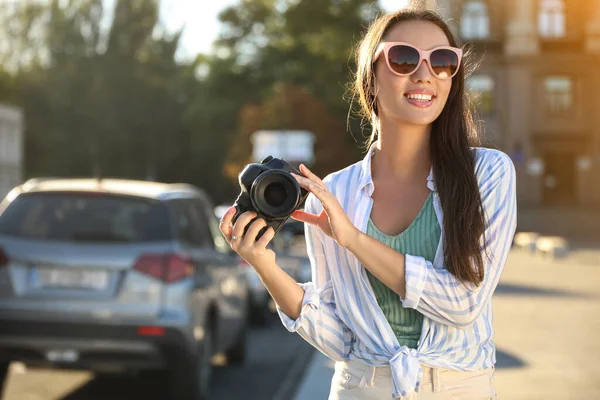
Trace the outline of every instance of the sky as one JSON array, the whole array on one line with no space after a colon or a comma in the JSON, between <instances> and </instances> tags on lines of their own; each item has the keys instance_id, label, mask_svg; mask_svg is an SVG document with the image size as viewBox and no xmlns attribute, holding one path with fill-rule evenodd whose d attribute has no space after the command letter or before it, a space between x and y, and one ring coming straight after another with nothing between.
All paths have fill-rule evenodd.
<instances>
[{"instance_id":1,"label":"sky","mask_svg":"<svg viewBox=\"0 0 600 400\"><path fill-rule=\"evenodd\" d=\"M178 57L180 59L187 59L192 58L197 54L202 52L205 53L210 51L212 43L216 38L220 30L218 18L219 12L224 9L239 2L239 0L169 0L164 2L166 7L163 10L165 22L169 30L176 30L185 24L185 29ZM379 0L382 8L388 11L394 11L407 5L408 0Z\"/></svg>"}]
</instances>

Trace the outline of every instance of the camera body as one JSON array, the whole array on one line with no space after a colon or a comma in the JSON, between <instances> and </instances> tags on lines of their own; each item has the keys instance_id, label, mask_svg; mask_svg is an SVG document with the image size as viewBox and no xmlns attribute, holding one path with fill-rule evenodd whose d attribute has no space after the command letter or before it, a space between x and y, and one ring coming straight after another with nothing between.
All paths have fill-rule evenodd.
<instances>
[{"instance_id":1,"label":"camera body","mask_svg":"<svg viewBox=\"0 0 600 400\"><path fill-rule=\"evenodd\" d=\"M234 204L236 212L232 220L233 224L243 212L252 211L257 213L257 218L263 218L268 224L257 235L258 240L270 225L277 234L294 211L302 207L309 192L301 187L291 173L301 174L298 170L284 160L268 156L260 163L247 164L238 177L241 191ZM251 223L245 227L245 234Z\"/></svg>"}]
</instances>

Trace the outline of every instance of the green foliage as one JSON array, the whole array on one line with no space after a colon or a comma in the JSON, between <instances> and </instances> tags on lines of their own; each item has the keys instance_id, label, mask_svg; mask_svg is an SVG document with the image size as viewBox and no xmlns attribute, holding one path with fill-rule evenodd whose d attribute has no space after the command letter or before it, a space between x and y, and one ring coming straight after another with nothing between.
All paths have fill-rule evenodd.
<instances>
[{"instance_id":1,"label":"green foliage","mask_svg":"<svg viewBox=\"0 0 600 400\"><path fill-rule=\"evenodd\" d=\"M276 126L280 129L304 129L308 124L290 122L289 114L304 115L312 119L316 114L330 116L338 122L332 125L325 116L320 126L318 122L310 124L317 137L317 158L316 171L322 175L344 166L345 161L356 159L361 151L357 143L363 140L359 120L348 118L348 126L351 132L346 129L349 106L346 100L347 85L351 80L350 72L354 67L352 55L354 47L361 35L361 31L380 10L375 2L363 0L304 0L300 1L244 0L238 5L225 10L221 15L224 31L216 45L221 53L233 59L246 76L247 82L260 89L254 92L261 96L253 104L260 105L255 114L259 116L248 126L258 126L265 130L270 126ZM248 161L250 148L246 142L250 132L242 124L238 124L238 142L247 150L231 152L228 167L229 174ZM298 109L290 98L281 98L280 88L282 84L288 87L301 87L305 93L303 107L310 109L309 103L316 101L321 105L313 109L322 109L317 114ZM337 163L322 159L328 157L336 157L335 153L319 151L332 148L324 143L338 142L338 148L348 156L337 157ZM272 99L276 99L282 112L272 109Z\"/></svg>"}]
</instances>

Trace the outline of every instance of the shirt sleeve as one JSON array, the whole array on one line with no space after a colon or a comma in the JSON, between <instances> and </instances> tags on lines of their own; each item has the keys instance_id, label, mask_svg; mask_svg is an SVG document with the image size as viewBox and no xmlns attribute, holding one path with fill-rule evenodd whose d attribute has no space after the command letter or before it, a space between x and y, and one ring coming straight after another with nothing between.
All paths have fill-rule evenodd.
<instances>
[{"instance_id":1,"label":"shirt sleeve","mask_svg":"<svg viewBox=\"0 0 600 400\"><path fill-rule=\"evenodd\" d=\"M283 324L289 332L296 332L323 354L335 361L342 361L349 358L353 340L353 333L340 319L336 313L336 305L323 245L322 234L317 228L305 222L305 232L307 251L311 264L312 282L299 284L304 290L301 313L298 319L294 320L288 317L278 306L277 310ZM321 212L317 207L318 200L311 194L307 199L305 206L305 211L316 214Z\"/></svg>"},{"instance_id":2,"label":"shirt sleeve","mask_svg":"<svg viewBox=\"0 0 600 400\"><path fill-rule=\"evenodd\" d=\"M435 268L432 263L422 257L405 254L406 297L402 299L403 307L416 309L428 318L444 324L463 329L473 324L487 306L498 283L509 253L516 228L517 215L516 206L516 181L514 165L507 155L496 151L497 156L492 154L481 156L493 158L490 162L482 162L478 167L483 168L479 186L487 223L484 237L486 248L483 253L484 269L484 281L478 286L461 283L446 268Z\"/></svg>"}]
</instances>

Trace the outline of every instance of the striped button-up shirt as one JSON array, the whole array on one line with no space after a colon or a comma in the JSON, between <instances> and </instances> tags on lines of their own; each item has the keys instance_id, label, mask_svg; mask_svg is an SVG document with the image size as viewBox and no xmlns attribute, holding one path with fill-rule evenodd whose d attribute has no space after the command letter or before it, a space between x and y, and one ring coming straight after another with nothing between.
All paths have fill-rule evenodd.
<instances>
[{"instance_id":1,"label":"striped button-up shirt","mask_svg":"<svg viewBox=\"0 0 600 400\"><path fill-rule=\"evenodd\" d=\"M475 171L486 218L485 242L488 253L483 255L485 278L480 286L460 283L444 266L444 254L443 241L443 232L439 242L433 264L421 257L405 254L406 296L401 300L403 307L416 309L425 316L417 350L401 346L377 303L364 268L353 254L311 225L305 225L307 250L312 270L312 282L301 284L305 292L300 317L294 321L278 309L283 324L290 332L297 332L317 349L334 361L359 361L372 366L391 366L394 399L419 390L422 377L421 365L463 371L473 371L491 367L496 361L492 322L493 320L491 298L503 270L516 228L516 190L515 171L511 159L500 151L475 147ZM324 182L340 203L354 225L365 233L373 202L371 195L374 190L371 169L372 146L364 160L327 176ZM434 206L438 222L443 228L443 214L432 171L426 182L434 197ZM320 201L310 194L304 207L309 213L320 214L322 207Z\"/></svg>"}]
</instances>

